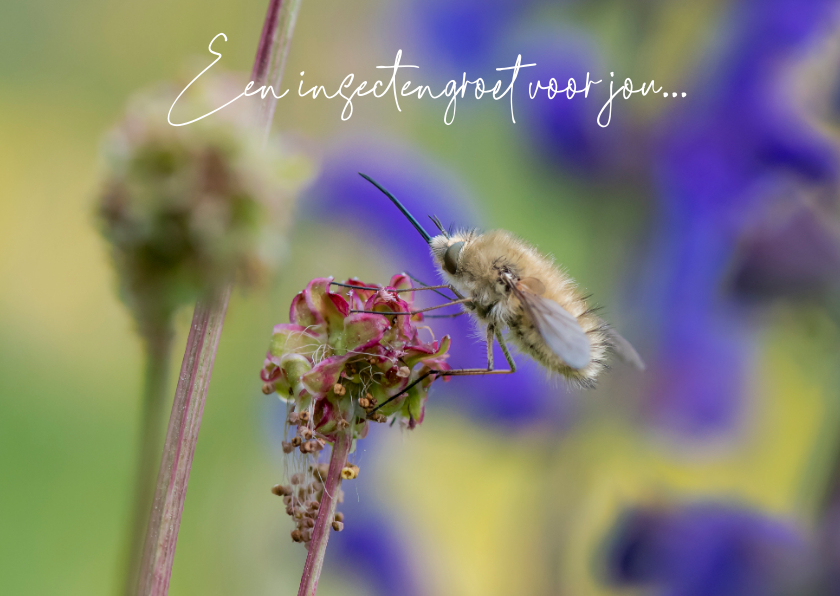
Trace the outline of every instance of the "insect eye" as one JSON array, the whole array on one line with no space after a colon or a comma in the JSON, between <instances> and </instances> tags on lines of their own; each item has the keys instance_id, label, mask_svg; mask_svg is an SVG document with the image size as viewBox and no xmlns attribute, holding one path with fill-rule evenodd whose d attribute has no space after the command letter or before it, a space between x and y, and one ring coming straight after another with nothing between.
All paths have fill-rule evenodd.
<instances>
[{"instance_id":1,"label":"insect eye","mask_svg":"<svg viewBox=\"0 0 840 596\"><path fill-rule=\"evenodd\" d=\"M444 255L444 269L449 273L454 275L457 271L458 262L461 250L465 243L462 241L453 244L447 249Z\"/></svg>"}]
</instances>

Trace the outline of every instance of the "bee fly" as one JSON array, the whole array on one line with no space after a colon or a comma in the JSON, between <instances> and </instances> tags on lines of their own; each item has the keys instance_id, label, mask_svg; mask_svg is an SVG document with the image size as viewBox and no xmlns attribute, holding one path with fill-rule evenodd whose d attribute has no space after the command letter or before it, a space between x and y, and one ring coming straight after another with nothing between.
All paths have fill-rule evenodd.
<instances>
[{"instance_id":1,"label":"bee fly","mask_svg":"<svg viewBox=\"0 0 840 596\"><path fill-rule=\"evenodd\" d=\"M577 289L574 280L557 268L549 257L507 231L497 230L481 233L474 230L448 233L435 216L431 218L441 233L432 237L391 193L365 174L359 174L386 195L414 226L430 247L433 259L446 284L437 286L425 286L413 290L435 290L445 288L453 292L458 299L437 306L401 314L409 315L459 304L486 326L487 369L470 368L428 372L442 376L511 374L517 370L501 330L507 328L510 342L550 371L561 375L577 386L590 388L607 366L607 357L611 352L641 371L645 365L630 343L595 313ZM494 339L498 342L509 366L507 370L494 369L492 346ZM408 390L410 386L388 400L393 400Z\"/></svg>"}]
</instances>

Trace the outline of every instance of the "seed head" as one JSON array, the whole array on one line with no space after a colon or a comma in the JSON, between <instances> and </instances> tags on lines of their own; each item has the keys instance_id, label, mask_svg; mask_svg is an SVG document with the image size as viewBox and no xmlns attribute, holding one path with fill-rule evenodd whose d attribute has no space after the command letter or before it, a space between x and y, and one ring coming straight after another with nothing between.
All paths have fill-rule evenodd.
<instances>
[{"instance_id":1,"label":"seed head","mask_svg":"<svg viewBox=\"0 0 840 596\"><path fill-rule=\"evenodd\" d=\"M188 126L172 127L163 117L177 92L176 85L161 85L136 97L103 144L106 170L100 188L97 209L98 228L109 244L111 256L117 270L121 297L128 304L143 336L168 323L180 305L194 302L210 289L234 277L252 286L277 268L286 229L290 225L294 196L313 170L301 156L293 154L275 137L265 145L261 126L237 105ZM204 114L218 105L218 96L228 96L242 86L229 76L207 76L196 82L180 101L183 114Z\"/></svg>"}]
</instances>

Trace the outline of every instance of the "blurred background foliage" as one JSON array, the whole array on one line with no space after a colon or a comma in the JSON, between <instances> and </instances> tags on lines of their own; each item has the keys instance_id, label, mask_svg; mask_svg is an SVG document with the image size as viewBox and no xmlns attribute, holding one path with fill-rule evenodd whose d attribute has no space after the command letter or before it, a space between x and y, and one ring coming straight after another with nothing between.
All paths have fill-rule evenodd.
<instances>
[{"instance_id":1,"label":"blurred background foliage","mask_svg":"<svg viewBox=\"0 0 840 596\"><path fill-rule=\"evenodd\" d=\"M826 0L458 1L337 2L303 3L285 81L336 84L350 71L371 81L402 47L405 63L422 65L414 79L441 85L464 71L490 79L521 52L547 76L652 79L688 98L647 97L616 104L608 130L594 123L602 101L529 101L519 86L516 126L509 121L508 103L461 101L454 125L443 125L444 102L404 101L401 114L386 100L356 102L352 120L341 122L338 102L281 99L274 127L308 149L322 173L301 197L287 264L271 289L235 293L229 308L190 482L171 588L177 594L289 594L297 588L305 552L291 542L282 504L268 490L282 475L282 410L261 392L258 374L273 324L285 321L289 299L313 277L331 275L383 281L402 269L432 279L421 241L354 172L364 170L393 190L418 214L435 213L448 223L508 228L553 254L589 292L650 363L643 376L617 366L596 391L572 393L531 366L502 384L456 379L432 395L424 424L412 434L377 427L356 453L362 475L346 487L347 528L331 540L320 594L481 594L624 594L629 587L665 594L836 593L838 474L838 275L840 268L837 209L838 3ZM266 2L32 2L0 7L0 578L8 594L107 594L115 591L121 537L128 513L142 369L141 348L130 315L115 295L116 278L92 220L102 169L99 144L134 92L163 80L186 82L210 61L205 46L219 31L228 35L219 68L248 72L253 58ZM465 323L434 327L457 332L453 362L481 361L481 350ZM179 312L173 372L177 371L191 312Z\"/></svg>"}]
</instances>

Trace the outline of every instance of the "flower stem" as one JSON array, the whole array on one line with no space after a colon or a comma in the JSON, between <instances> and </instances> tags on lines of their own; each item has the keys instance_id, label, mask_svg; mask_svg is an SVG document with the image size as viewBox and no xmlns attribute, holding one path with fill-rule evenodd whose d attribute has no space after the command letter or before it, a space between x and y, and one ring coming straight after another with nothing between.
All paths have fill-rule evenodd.
<instances>
[{"instance_id":1,"label":"flower stem","mask_svg":"<svg viewBox=\"0 0 840 596\"><path fill-rule=\"evenodd\" d=\"M269 92L261 102L260 111L260 122L265 128L265 135L267 140L277 101L276 95L281 94L280 86L301 0L270 0L268 9L252 72L252 78L256 86L269 85L274 89L275 93Z\"/></svg>"},{"instance_id":2,"label":"flower stem","mask_svg":"<svg viewBox=\"0 0 840 596\"><path fill-rule=\"evenodd\" d=\"M328 540L337 505L337 497L341 482L341 472L346 463L352 443L352 434L349 429L338 435L333 446L324 491L312 535L299 589L298 596L314 596L322 568Z\"/></svg>"},{"instance_id":3,"label":"flower stem","mask_svg":"<svg viewBox=\"0 0 840 596\"><path fill-rule=\"evenodd\" d=\"M188 480L207 392L230 293L230 286L226 286L197 302L178 381L158 475L156 489L146 534L137 596L163 596L167 594Z\"/></svg>"},{"instance_id":4,"label":"flower stem","mask_svg":"<svg viewBox=\"0 0 840 596\"><path fill-rule=\"evenodd\" d=\"M227 285L196 303L166 436L151 512L148 523L138 581L137 596L163 596L167 594L188 479L213 365L231 290ZM253 70L255 85L271 84L278 92L301 0L270 0ZM260 106L260 118L267 140L277 100L270 92Z\"/></svg>"},{"instance_id":5,"label":"flower stem","mask_svg":"<svg viewBox=\"0 0 840 596\"><path fill-rule=\"evenodd\" d=\"M143 407L138 446L131 524L127 536L127 542L124 547L126 558L123 562L122 578L123 594L132 595L136 586L144 538L155 489L156 469L162 437L164 408L167 394L167 384L172 344L172 331L168 324L145 333L146 369L144 383Z\"/></svg>"}]
</instances>

